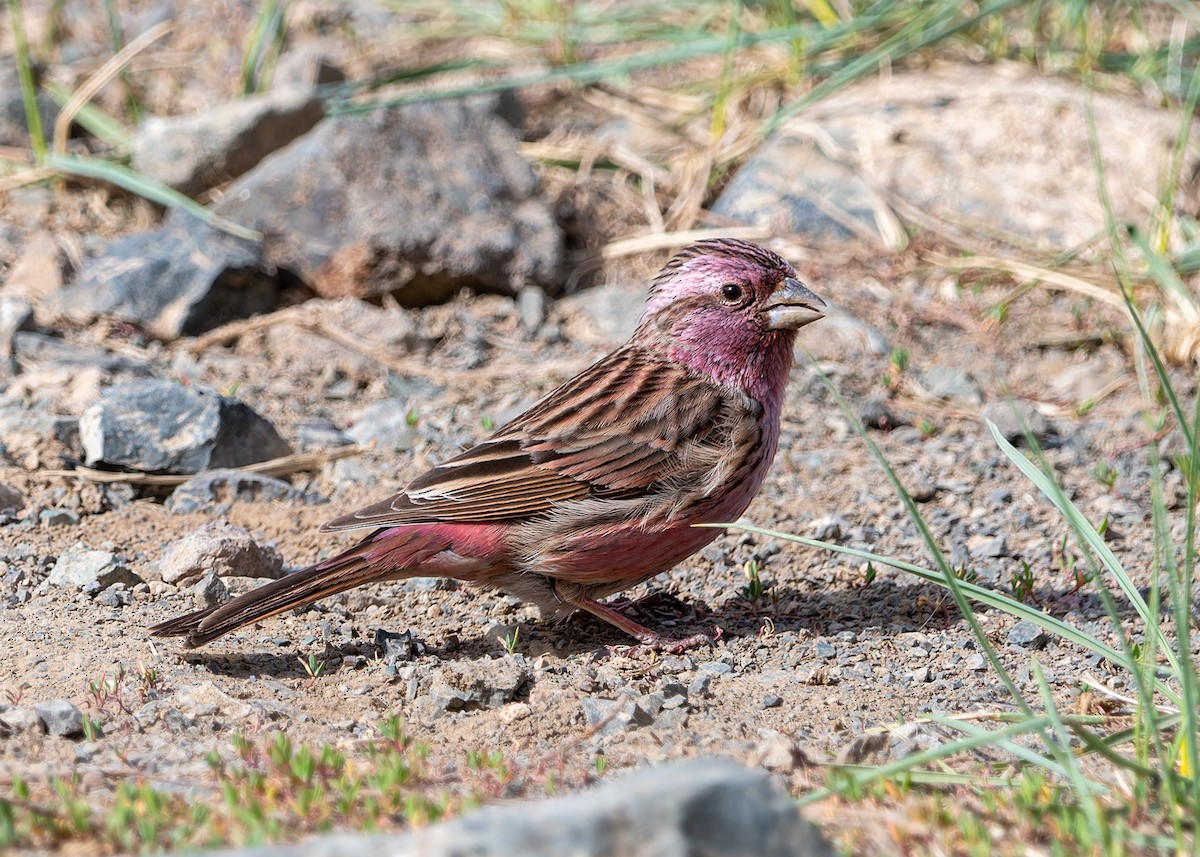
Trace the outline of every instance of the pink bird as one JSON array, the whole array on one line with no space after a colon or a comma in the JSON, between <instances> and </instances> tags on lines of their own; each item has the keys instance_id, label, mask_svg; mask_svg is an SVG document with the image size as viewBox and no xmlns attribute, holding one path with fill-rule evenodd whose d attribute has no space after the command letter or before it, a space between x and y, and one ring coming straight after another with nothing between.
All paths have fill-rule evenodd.
<instances>
[{"instance_id":1,"label":"pink bird","mask_svg":"<svg viewBox=\"0 0 1200 857\"><path fill-rule=\"evenodd\" d=\"M697 242L678 253L654 280L639 324L630 341L557 388L481 443L423 473L391 497L325 524L323 531L370 528L372 532L346 551L207 610L178 617L150 629L156 636L185 636L188 646L199 646L240 627L366 583L420 576L444 576L512 594L538 606L544 616L561 617L582 609L627 632L647 648L675 652L712 642L705 634L676 640L659 635L598 600L666 571L713 540L720 530L692 525L737 520L758 492L778 447L781 410L797 329L821 318L825 303L797 280L795 270L778 254L743 240L717 239Z\"/></svg>"}]
</instances>

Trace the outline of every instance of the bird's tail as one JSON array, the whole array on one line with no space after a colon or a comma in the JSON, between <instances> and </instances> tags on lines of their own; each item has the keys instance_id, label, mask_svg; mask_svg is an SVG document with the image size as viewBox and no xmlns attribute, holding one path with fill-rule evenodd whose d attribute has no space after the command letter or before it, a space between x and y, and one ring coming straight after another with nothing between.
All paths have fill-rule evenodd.
<instances>
[{"instance_id":1,"label":"bird's tail","mask_svg":"<svg viewBox=\"0 0 1200 857\"><path fill-rule=\"evenodd\" d=\"M176 636L185 637L188 648L201 646L229 632L290 609L301 607L368 582L402 578L418 573L416 566L440 550L441 546L430 545L419 537L391 547L392 555L380 554L388 548L369 537L364 541L335 557L296 571L215 607L183 615L151 627L150 634L161 637Z\"/></svg>"}]
</instances>

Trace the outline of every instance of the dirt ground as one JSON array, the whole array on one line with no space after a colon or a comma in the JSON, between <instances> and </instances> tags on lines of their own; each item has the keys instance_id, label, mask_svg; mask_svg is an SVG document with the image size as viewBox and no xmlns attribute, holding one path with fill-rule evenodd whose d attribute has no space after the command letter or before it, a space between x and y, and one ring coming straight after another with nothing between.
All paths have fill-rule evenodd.
<instances>
[{"instance_id":1,"label":"dirt ground","mask_svg":"<svg viewBox=\"0 0 1200 857\"><path fill-rule=\"evenodd\" d=\"M292 568L345 548L354 536L317 533L320 523L387 495L428 465L460 449L616 344L593 319L606 310L585 291L550 306L546 323L529 333L512 299L464 295L448 305L419 310L322 304L335 323L369 342L405 329L410 373L389 372L358 351L283 322L196 352L194 339L160 345L111 323L54 332L67 342L148 360L155 373L237 393L294 441L305 423L326 421L345 429L374 401L402 398L416 416L411 446L382 449L290 477L294 485L329 498L328 504L241 503L175 516L153 495L119 504L79 477L51 475L72 453L39 422L44 414L77 415L103 379L48 363L14 377L6 396L30 418L10 421L0 479L24 493L30 511L0 531L0 689L15 706L65 697L103 728L94 740L14 735L0 738L0 782L78 773L88 794L102 795L127 777L203 789L209 751L232 758L231 737L283 730L297 743L354 751L387 715L399 715L452 779L471 751L502 749L515 770L513 793L540 793L548 768L569 788L594 780L600 755L609 770L714 752L769 767L798 791L823 783L822 760L854 758L867 731L911 722L930 712L1005 711L1012 706L946 594L902 572L759 536L730 532L668 574L625 594L667 592L677 600L634 614L645 624L684 635L721 629L718 645L682 656L626 657L620 632L588 618L551 625L503 594L395 583L368 587L242 630L194 652L147 635L148 626L194 608L192 594L154 579L165 546L222 516L281 551ZM858 414L887 406L890 425L870 432L912 491L943 548L979 583L1010 592L1112 643L1102 606L1090 586L1078 587L1066 525L1003 457L980 420L981 405L1017 397L1049 422L1041 435L1057 473L1091 521L1110 520L1107 537L1139 584L1145 584L1152 548L1146 478L1148 445L1170 450L1175 436L1148 428L1119 316L1074 298L1034 289L1015 300L1002 322L990 310L1012 290L1008 281L958 282L947 272L921 263L917 246L899 258L868 252L807 252L797 261L805 281L849 317L809 327L800 336L777 460L745 523L826 539L929 566L927 551L883 474L820 378L824 372ZM985 610L979 620L1027 692L1034 649L1062 706L1075 706L1085 681L1126 688L1103 661L1055 639L1010 640L1013 618ZM118 552L145 581L126 606L112 606L44 582L57 557L75 545ZM634 233L643 225L626 198L585 182L573 188L574 204L608 226L592 240ZM609 262L590 278L641 301L642 285L668 255L649 253ZM48 225L89 221L93 191L67 190L35 199ZM687 701L613 729L594 715L612 700L649 707L682 691ZM930 395L927 373L941 367L973 380L983 401ZM376 630L411 631L425 646L411 661L389 661L375 641ZM437 689L466 675L488 701L445 711ZM908 730L873 758L892 757L940 734ZM57 506L81 512L77 525L45 526L36 513ZM756 600L745 598L745 564L758 561L766 592ZM140 206L118 203L123 228L133 228ZM123 672L123 683L107 696L88 689ZM547 192L564 195L562 176L546 169ZM1180 372L1180 391L1194 397L1196 382ZM535 111L529 126L545 129L549 116ZM834 833L846 822L813 815ZM907 350L907 367L897 368L894 349Z\"/></svg>"}]
</instances>

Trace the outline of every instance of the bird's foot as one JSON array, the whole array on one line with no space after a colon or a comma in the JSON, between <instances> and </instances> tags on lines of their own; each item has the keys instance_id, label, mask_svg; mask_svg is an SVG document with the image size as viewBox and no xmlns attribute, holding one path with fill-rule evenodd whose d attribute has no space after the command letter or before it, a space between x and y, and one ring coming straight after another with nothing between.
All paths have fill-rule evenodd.
<instances>
[{"instance_id":1,"label":"bird's foot","mask_svg":"<svg viewBox=\"0 0 1200 857\"><path fill-rule=\"evenodd\" d=\"M712 647L722 638L722 629L717 627L712 635L704 634L697 634L684 638L671 638L650 631L636 635L640 643L634 646L612 646L608 647L613 654L636 658L654 654L663 654L678 655L691 649L706 646Z\"/></svg>"}]
</instances>

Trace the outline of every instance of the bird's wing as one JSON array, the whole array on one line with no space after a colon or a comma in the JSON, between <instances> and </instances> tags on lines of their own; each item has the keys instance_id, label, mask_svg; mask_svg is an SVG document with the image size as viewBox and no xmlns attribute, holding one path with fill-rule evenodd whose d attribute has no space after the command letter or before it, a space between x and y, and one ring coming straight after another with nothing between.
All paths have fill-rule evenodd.
<instances>
[{"instance_id":1,"label":"bird's wing","mask_svg":"<svg viewBox=\"0 0 1200 857\"><path fill-rule=\"evenodd\" d=\"M487 440L415 478L407 488L385 500L329 522L323 529L330 530L434 522L497 522L527 519L563 501L593 497L632 497L713 468L727 442L735 403L729 393L688 368L651 356L635 348L625 346L556 389Z\"/></svg>"}]
</instances>

